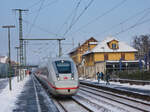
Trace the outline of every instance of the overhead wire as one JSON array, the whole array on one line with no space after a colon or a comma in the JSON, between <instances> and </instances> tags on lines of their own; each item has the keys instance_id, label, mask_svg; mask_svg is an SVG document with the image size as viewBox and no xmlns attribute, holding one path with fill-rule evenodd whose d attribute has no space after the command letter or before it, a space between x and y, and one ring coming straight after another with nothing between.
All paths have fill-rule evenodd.
<instances>
[{"instance_id":1,"label":"overhead wire","mask_svg":"<svg viewBox=\"0 0 150 112\"><path fill-rule=\"evenodd\" d=\"M133 19L136 19L134 18L142 14L148 10L150 10L150 8L147 8L143 10L139 12L138 12L135 14L129 17L117 24L113 25L109 28L102 32L99 33L102 34L103 34L116 28L120 26ZM142 19L142 18L141 17L141 19ZM98 34L97 33L97 35L98 35Z\"/></svg>"},{"instance_id":2,"label":"overhead wire","mask_svg":"<svg viewBox=\"0 0 150 112\"><path fill-rule=\"evenodd\" d=\"M51 5L52 5L60 0L54 0L52 1L51 2L46 4L47 5L42 5L44 6L40 9L42 10L50 6ZM35 10L28 14L33 14L40 11L39 10L38 8L37 10Z\"/></svg>"},{"instance_id":3,"label":"overhead wire","mask_svg":"<svg viewBox=\"0 0 150 112\"><path fill-rule=\"evenodd\" d=\"M90 6L93 2L95 0L91 0L88 4L89 5L85 6L85 8L83 10L75 20L68 29L64 32L63 36L65 36L72 28L77 22L80 18Z\"/></svg>"},{"instance_id":4,"label":"overhead wire","mask_svg":"<svg viewBox=\"0 0 150 112\"><path fill-rule=\"evenodd\" d=\"M148 16L149 13L150 15L150 10L147 12L139 19L138 20L136 23L137 24L141 21L146 17Z\"/></svg>"},{"instance_id":5,"label":"overhead wire","mask_svg":"<svg viewBox=\"0 0 150 112\"><path fill-rule=\"evenodd\" d=\"M46 29L45 29L40 26L34 24L26 20L21 20L24 22L28 24L32 25L32 27L34 27L42 31L50 34L56 36L60 36L61 38L61 36L55 33L51 32Z\"/></svg>"},{"instance_id":6,"label":"overhead wire","mask_svg":"<svg viewBox=\"0 0 150 112\"><path fill-rule=\"evenodd\" d=\"M122 5L128 0L123 0L117 4L103 13L92 20L87 23L76 30L75 32L77 32L89 25L95 22L106 15L110 13L121 6Z\"/></svg>"},{"instance_id":7,"label":"overhead wire","mask_svg":"<svg viewBox=\"0 0 150 112\"><path fill-rule=\"evenodd\" d=\"M74 16L73 17L69 27L71 27L72 26L74 22L76 17L77 11L80 5L82 0L78 0L80 1L78 2L76 7L75 8Z\"/></svg>"},{"instance_id":8,"label":"overhead wire","mask_svg":"<svg viewBox=\"0 0 150 112\"><path fill-rule=\"evenodd\" d=\"M127 31L136 27L145 23L149 22L150 21L150 17L149 19L147 19L141 22L136 23L133 25L129 27L124 30L121 31L114 34L113 36L116 36Z\"/></svg>"},{"instance_id":9,"label":"overhead wire","mask_svg":"<svg viewBox=\"0 0 150 112\"><path fill-rule=\"evenodd\" d=\"M57 32L60 33L61 30L62 30L65 25L68 23L69 20L72 16L73 15L72 22L71 23L74 21L74 18L75 18L79 6L81 4L81 0L78 1L76 7L73 9L63 24L60 26L59 30ZM73 15L74 14L74 15Z\"/></svg>"},{"instance_id":10,"label":"overhead wire","mask_svg":"<svg viewBox=\"0 0 150 112\"><path fill-rule=\"evenodd\" d=\"M150 19L147 19L147 20L142 21L150 12L149 10L147 13L144 14L140 19L138 19L138 21L135 24L127 28L125 30L120 31L120 32L116 33L115 35L118 35L136 27L147 22L145 23L150 21ZM142 21L142 22L141 21Z\"/></svg>"},{"instance_id":11,"label":"overhead wire","mask_svg":"<svg viewBox=\"0 0 150 112\"><path fill-rule=\"evenodd\" d=\"M53 42L55 41L51 41L51 42L44 44L39 48L38 47L38 52L40 52L42 54L43 51L45 55L46 54L48 53L46 52L50 53L51 52L55 52L56 53L54 49L56 49L56 44L55 46L56 42L57 41ZM51 51L52 50L54 51Z\"/></svg>"},{"instance_id":12,"label":"overhead wire","mask_svg":"<svg viewBox=\"0 0 150 112\"><path fill-rule=\"evenodd\" d=\"M33 26L35 24L40 12L43 5L45 1L46 0L42 0L41 3L40 8L39 6L38 12L35 17L33 21ZM31 26L27 35L29 35L31 32L33 27Z\"/></svg>"},{"instance_id":13,"label":"overhead wire","mask_svg":"<svg viewBox=\"0 0 150 112\"><path fill-rule=\"evenodd\" d=\"M32 6L27 7L27 9L30 9L39 4L42 0L40 0L36 2L31 5Z\"/></svg>"}]
</instances>

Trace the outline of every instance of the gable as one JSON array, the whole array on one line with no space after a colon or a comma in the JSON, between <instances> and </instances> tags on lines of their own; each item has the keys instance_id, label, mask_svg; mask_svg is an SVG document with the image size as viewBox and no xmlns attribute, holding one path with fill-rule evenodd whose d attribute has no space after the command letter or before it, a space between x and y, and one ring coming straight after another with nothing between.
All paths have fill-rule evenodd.
<instances>
[{"instance_id":1,"label":"gable","mask_svg":"<svg viewBox=\"0 0 150 112\"><path fill-rule=\"evenodd\" d=\"M112 38L106 38L106 39L100 42L99 43L99 44L90 51L88 51L85 53L83 54L86 55L92 53L93 53L102 52L100 53L105 52L136 52L138 51L134 48L123 42L116 40L118 39ZM116 44L116 49L112 49L112 44Z\"/></svg>"},{"instance_id":2,"label":"gable","mask_svg":"<svg viewBox=\"0 0 150 112\"><path fill-rule=\"evenodd\" d=\"M119 49L119 44L117 43L120 43L116 40L113 40L107 43L107 44L110 49Z\"/></svg>"},{"instance_id":3,"label":"gable","mask_svg":"<svg viewBox=\"0 0 150 112\"><path fill-rule=\"evenodd\" d=\"M88 46L89 42L99 42L93 37L90 38L84 42L84 43L80 45L76 48L72 50L69 54L71 54L75 52L86 51L88 50Z\"/></svg>"}]
</instances>

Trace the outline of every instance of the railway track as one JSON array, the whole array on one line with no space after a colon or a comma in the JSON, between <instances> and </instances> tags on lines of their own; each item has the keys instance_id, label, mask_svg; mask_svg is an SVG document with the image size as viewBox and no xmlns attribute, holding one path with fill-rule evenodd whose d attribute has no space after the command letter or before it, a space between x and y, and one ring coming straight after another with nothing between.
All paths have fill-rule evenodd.
<instances>
[{"instance_id":1,"label":"railway track","mask_svg":"<svg viewBox=\"0 0 150 112\"><path fill-rule=\"evenodd\" d=\"M82 105L82 103L80 103L72 98L72 97L68 98L60 98L62 99L58 98L60 99L56 98L52 100L56 103L55 104L60 112L94 112L86 106Z\"/></svg>"},{"instance_id":2,"label":"railway track","mask_svg":"<svg viewBox=\"0 0 150 112\"><path fill-rule=\"evenodd\" d=\"M95 108L97 107L101 109L105 109L107 111L115 111L113 112L120 110L118 111L127 112L150 112L150 102L146 101L141 101L143 100L136 99L122 95L111 92L110 92L95 88L84 85L80 85L80 91L79 91L77 96L74 97L78 99L79 100L77 101L81 101L79 99L86 100L89 102L94 104L95 102Z\"/></svg>"},{"instance_id":3,"label":"railway track","mask_svg":"<svg viewBox=\"0 0 150 112\"><path fill-rule=\"evenodd\" d=\"M111 79L110 81L118 82L123 83L129 83L131 85L150 85L150 81L139 80L135 80L123 79Z\"/></svg>"},{"instance_id":4,"label":"railway track","mask_svg":"<svg viewBox=\"0 0 150 112\"><path fill-rule=\"evenodd\" d=\"M141 93L133 91L129 91L124 89L114 88L107 86L100 85L94 84L89 83L84 81L80 81L81 86L82 85L86 85L87 86L96 88L101 89L103 90L112 92L118 94L125 95L129 97L132 97L138 99L145 100L146 101L150 101L150 94Z\"/></svg>"},{"instance_id":5,"label":"railway track","mask_svg":"<svg viewBox=\"0 0 150 112\"><path fill-rule=\"evenodd\" d=\"M60 112L94 112L86 106L83 105L79 102L75 100L71 97L66 97L66 98L64 97L60 97L56 98L58 97L53 97L48 90L42 83L40 80L38 80L41 85L42 86L49 97L53 102L54 104Z\"/></svg>"}]
</instances>

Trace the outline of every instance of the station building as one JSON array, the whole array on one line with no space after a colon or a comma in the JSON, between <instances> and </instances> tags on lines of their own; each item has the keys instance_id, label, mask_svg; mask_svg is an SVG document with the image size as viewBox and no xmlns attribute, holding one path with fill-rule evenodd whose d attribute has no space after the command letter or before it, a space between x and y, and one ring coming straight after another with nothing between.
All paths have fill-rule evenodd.
<instances>
[{"instance_id":1,"label":"station building","mask_svg":"<svg viewBox=\"0 0 150 112\"><path fill-rule=\"evenodd\" d=\"M137 50L125 43L120 41L114 37L109 37L104 40L98 43L97 41L91 42L92 41L88 41L88 49L87 47L85 51L80 54L80 61L77 65L78 67L79 74L85 77L95 77L97 72L101 72L105 73L106 71L110 72L124 70L129 70L138 69L139 67L139 60L137 60L135 59L135 55L137 52ZM73 56L71 55L70 55L72 58L74 60ZM81 52L81 48L83 47L79 47ZM79 55L78 53L76 53L74 54ZM93 47L90 47L91 46Z\"/></svg>"}]
</instances>

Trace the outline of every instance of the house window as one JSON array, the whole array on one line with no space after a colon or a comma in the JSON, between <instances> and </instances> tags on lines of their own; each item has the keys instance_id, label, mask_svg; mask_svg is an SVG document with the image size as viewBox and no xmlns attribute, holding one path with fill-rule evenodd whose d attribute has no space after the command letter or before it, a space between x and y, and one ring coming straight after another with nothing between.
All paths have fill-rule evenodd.
<instances>
[{"instance_id":1,"label":"house window","mask_svg":"<svg viewBox=\"0 0 150 112\"><path fill-rule=\"evenodd\" d=\"M121 57L124 61L125 59L125 53L121 53Z\"/></svg>"},{"instance_id":2,"label":"house window","mask_svg":"<svg viewBox=\"0 0 150 112\"><path fill-rule=\"evenodd\" d=\"M116 44L112 44L112 49L116 49L117 45L116 47Z\"/></svg>"},{"instance_id":3,"label":"house window","mask_svg":"<svg viewBox=\"0 0 150 112\"><path fill-rule=\"evenodd\" d=\"M106 53L104 53L104 60L108 60L108 54Z\"/></svg>"}]
</instances>

